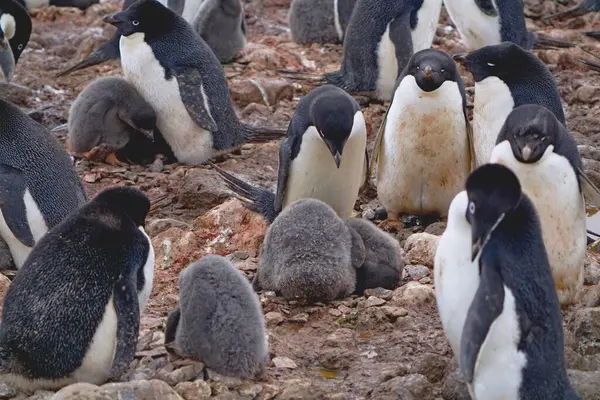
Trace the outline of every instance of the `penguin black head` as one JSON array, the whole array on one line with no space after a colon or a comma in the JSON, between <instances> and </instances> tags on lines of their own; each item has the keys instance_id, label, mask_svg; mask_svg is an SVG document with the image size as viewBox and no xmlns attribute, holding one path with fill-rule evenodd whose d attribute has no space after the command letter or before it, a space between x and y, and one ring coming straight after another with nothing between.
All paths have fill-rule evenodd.
<instances>
[{"instance_id":1,"label":"penguin black head","mask_svg":"<svg viewBox=\"0 0 600 400\"><path fill-rule=\"evenodd\" d=\"M132 121L136 128L140 130L148 139L153 140L153 132L156 125L156 114L152 108L148 107L140 110L132 115Z\"/></svg>"},{"instance_id":2,"label":"penguin black head","mask_svg":"<svg viewBox=\"0 0 600 400\"><path fill-rule=\"evenodd\" d=\"M123 187L114 187L105 190L96 196L92 201L95 203L104 205L108 208L124 214L130 217L137 226L145 226L145 220L150 208L150 202L146 195L136 188L121 186Z\"/></svg>"},{"instance_id":3,"label":"penguin black head","mask_svg":"<svg viewBox=\"0 0 600 400\"><path fill-rule=\"evenodd\" d=\"M558 120L551 111L540 105L529 104L517 107L509 114L500 132L497 141L497 145L505 140L509 140L513 154L517 160L523 163L535 163L540 160L549 146L555 144L559 131L565 128Z\"/></svg>"},{"instance_id":4,"label":"penguin black head","mask_svg":"<svg viewBox=\"0 0 600 400\"><path fill-rule=\"evenodd\" d=\"M131 5L126 9L120 12L104 17L104 22L114 25L121 36L128 36L137 33L143 33L146 40L158 37L169 32L172 28L172 21L179 17L174 12L155 0L139 0Z\"/></svg>"},{"instance_id":5,"label":"penguin black head","mask_svg":"<svg viewBox=\"0 0 600 400\"><path fill-rule=\"evenodd\" d=\"M473 75L475 82L479 82L488 77L495 76L505 81L509 81L511 76L520 75L523 71L523 62L521 61L531 57L535 57L515 43L509 42L504 42L497 45L486 46L472 52L453 55L454 60L464 65L467 70Z\"/></svg>"},{"instance_id":6,"label":"penguin black head","mask_svg":"<svg viewBox=\"0 0 600 400\"><path fill-rule=\"evenodd\" d=\"M454 81L456 76L456 66L451 57L443 51L435 49L425 49L414 54L411 58L407 67L409 75L413 75L418 86L425 92L431 92L438 89L445 81Z\"/></svg>"},{"instance_id":7,"label":"penguin black head","mask_svg":"<svg viewBox=\"0 0 600 400\"><path fill-rule=\"evenodd\" d=\"M14 67L28 42L32 31L32 24L31 19L26 9L20 4L13 0L0 0L0 68L6 81L10 81L13 73Z\"/></svg>"},{"instance_id":8,"label":"penguin black head","mask_svg":"<svg viewBox=\"0 0 600 400\"><path fill-rule=\"evenodd\" d=\"M476 259L481 252L495 230L502 221L507 213L516 208L520 201L522 192L518 178L510 169L499 164L485 164L472 172L467 179L466 188L469 201L466 213L466 219L471 223L472 239L472 260Z\"/></svg>"},{"instance_id":9,"label":"penguin black head","mask_svg":"<svg viewBox=\"0 0 600 400\"><path fill-rule=\"evenodd\" d=\"M313 102L311 106L310 113L313 123L317 131L327 146L335 160L336 166L339 168L344 147L352 131L355 111L354 106L350 99L346 96L342 96L336 93L320 95Z\"/></svg>"}]
</instances>

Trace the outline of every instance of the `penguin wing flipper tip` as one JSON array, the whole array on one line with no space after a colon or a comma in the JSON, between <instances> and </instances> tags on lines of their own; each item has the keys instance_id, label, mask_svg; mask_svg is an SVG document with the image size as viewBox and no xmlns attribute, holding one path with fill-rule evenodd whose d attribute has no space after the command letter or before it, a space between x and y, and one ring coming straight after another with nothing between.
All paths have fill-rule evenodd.
<instances>
[{"instance_id":1,"label":"penguin wing flipper tip","mask_svg":"<svg viewBox=\"0 0 600 400\"><path fill-rule=\"evenodd\" d=\"M129 275L125 274L122 278L117 281L114 286L113 295L114 308L117 316L117 332L115 352L111 369L111 379L118 380L127 370L131 362L134 358L138 337L140 321L140 316L136 285Z\"/></svg>"},{"instance_id":2,"label":"penguin wing flipper tip","mask_svg":"<svg viewBox=\"0 0 600 400\"><path fill-rule=\"evenodd\" d=\"M594 204L596 207L600 208L600 190L590 179L581 168L578 171L580 179L579 179L584 197Z\"/></svg>"}]
</instances>

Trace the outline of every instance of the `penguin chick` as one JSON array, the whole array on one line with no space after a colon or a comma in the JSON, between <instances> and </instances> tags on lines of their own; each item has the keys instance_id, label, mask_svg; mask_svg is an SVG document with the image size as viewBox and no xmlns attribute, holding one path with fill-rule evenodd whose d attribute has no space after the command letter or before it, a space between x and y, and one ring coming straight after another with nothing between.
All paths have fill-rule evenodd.
<instances>
[{"instance_id":1,"label":"penguin chick","mask_svg":"<svg viewBox=\"0 0 600 400\"><path fill-rule=\"evenodd\" d=\"M3 305L0 329L0 379L21 390L55 389L76 382L101 384L110 378L117 379L126 371L134 356L139 330L139 319L150 294L153 276L154 254L150 240L142 228L151 202L135 188L120 187L105 190L50 231L36 246L8 289Z\"/></svg>"},{"instance_id":2,"label":"penguin chick","mask_svg":"<svg viewBox=\"0 0 600 400\"><path fill-rule=\"evenodd\" d=\"M546 66L538 57L515 44L510 42L505 42L499 45L487 46L467 54L459 54L452 57L463 65L472 74L475 82L475 96L473 114L473 143L476 160L476 165L487 163L499 133L507 117L514 107L526 104L536 104L544 106L554 113L560 122L564 124L565 119L560 97L554 78Z\"/></svg>"},{"instance_id":3,"label":"penguin chick","mask_svg":"<svg viewBox=\"0 0 600 400\"><path fill-rule=\"evenodd\" d=\"M229 151L250 140L255 141L281 136L279 131L254 128L241 123L237 117L231 103L228 86L222 67L211 50L184 19L155 0L140 0L124 11L105 17L104 21L116 25L120 38L120 56L125 77L152 107L157 115L157 126L179 162L187 164L202 164L210 158Z\"/></svg>"},{"instance_id":4,"label":"penguin chick","mask_svg":"<svg viewBox=\"0 0 600 400\"><path fill-rule=\"evenodd\" d=\"M223 375L251 379L261 372L269 361L267 333L259 299L248 280L233 264L223 257L217 256L207 256L185 268L179 277L180 305L170 313L166 324L165 345L174 349L179 355L204 362L208 367Z\"/></svg>"},{"instance_id":5,"label":"penguin chick","mask_svg":"<svg viewBox=\"0 0 600 400\"><path fill-rule=\"evenodd\" d=\"M345 32L356 2L356 0L330 0L326 1L312 0L293 0L290 8L289 15L290 26L292 37L295 42L304 44L315 43L338 43L343 42Z\"/></svg>"},{"instance_id":6,"label":"penguin chick","mask_svg":"<svg viewBox=\"0 0 600 400\"><path fill-rule=\"evenodd\" d=\"M402 250L399 245L398 241L369 221L362 218L352 218L347 221L347 225L355 231L361 238L365 247L365 260L361 267L357 270L357 280L355 294L362 295L365 289L381 287L387 289L392 290L396 288L400 280L404 266L402 259Z\"/></svg>"},{"instance_id":7,"label":"penguin chick","mask_svg":"<svg viewBox=\"0 0 600 400\"><path fill-rule=\"evenodd\" d=\"M295 202L286 208L275 220L268 230L260 252L258 271L252 284L256 290L265 290L276 291L289 300L300 298L305 298L309 303L330 301L348 296L355 291L356 283L356 271L365 261L365 246L360 236L346 225L327 204L315 199L303 199Z\"/></svg>"},{"instance_id":8,"label":"penguin chick","mask_svg":"<svg viewBox=\"0 0 600 400\"><path fill-rule=\"evenodd\" d=\"M373 164L377 163L377 191L378 197L386 209L390 220L397 220L400 214L419 215L445 215L452 199L461 189L471 169L471 130L466 111L466 96L461 77L452 58L441 50L427 49L414 54L399 78L393 99L378 135L374 149Z\"/></svg>"},{"instance_id":9,"label":"penguin chick","mask_svg":"<svg viewBox=\"0 0 600 400\"><path fill-rule=\"evenodd\" d=\"M580 181L583 170L582 162L575 141L565 128L548 109L537 105L524 105L514 109L509 115L498 137L496 146L492 152L490 162L501 164L511 169L519 179L522 189L534 203L540 218L544 241L561 305L572 303L583 285L584 262L587 244L585 202L582 196Z\"/></svg>"},{"instance_id":10,"label":"penguin chick","mask_svg":"<svg viewBox=\"0 0 600 400\"><path fill-rule=\"evenodd\" d=\"M30 10L46 6L65 7L73 7L85 10L91 6L91 5L98 4L100 0L17 0L28 10Z\"/></svg>"},{"instance_id":11,"label":"penguin chick","mask_svg":"<svg viewBox=\"0 0 600 400\"><path fill-rule=\"evenodd\" d=\"M445 330L455 351L472 398L491 400L512 399L580 399L570 385L565 366L562 318L543 241L539 219L533 203L521 189L518 178L506 167L496 164L486 164L473 171L466 182L467 205L463 200L461 206L452 210L454 223L461 219L459 231L455 227L443 236L436 254L435 282L439 311L445 329L448 321L467 315L461 332ZM458 245L470 240L472 246L456 247L442 246L443 241L453 241ZM466 293L475 293L471 301L466 297ZM478 274L478 279L472 279L473 273ZM464 192L458 195L464 199ZM463 281L462 276L469 277Z\"/></svg>"},{"instance_id":12,"label":"penguin chick","mask_svg":"<svg viewBox=\"0 0 600 400\"><path fill-rule=\"evenodd\" d=\"M353 210L360 188L366 183L368 168L368 159L366 151L367 131L363 115L356 100L342 90L331 85L324 85L311 91L298 102L295 113L288 128L288 136L280 143L277 193L254 187L213 165L226 181L231 189L244 198L251 209L263 215L271 223L281 211L296 200L304 198L316 198L328 204L343 219L349 218Z\"/></svg>"},{"instance_id":13,"label":"penguin chick","mask_svg":"<svg viewBox=\"0 0 600 400\"><path fill-rule=\"evenodd\" d=\"M86 197L81 182L65 149L52 134L13 105L0 99L0 146L3 150L0 155L0 235L9 247L17 269L22 266L33 246L45 235L48 230L56 225L86 201Z\"/></svg>"},{"instance_id":14,"label":"penguin chick","mask_svg":"<svg viewBox=\"0 0 600 400\"><path fill-rule=\"evenodd\" d=\"M441 0L373 0L358 2L350 19L344 40L344 53L340 71L326 74L326 81L351 93L362 92L375 92L377 98L390 101L398 75L402 71L413 53L430 47L435 33L442 2Z\"/></svg>"},{"instance_id":15,"label":"penguin chick","mask_svg":"<svg viewBox=\"0 0 600 400\"><path fill-rule=\"evenodd\" d=\"M476 50L487 45L496 45L507 41L515 43L530 51L534 46L539 48L558 47L574 47L574 44L552 39L527 30L526 26L522 0L445 0L444 4L447 11L458 30L464 43L469 50Z\"/></svg>"},{"instance_id":16,"label":"penguin chick","mask_svg":"<svg viewBox=\"0 0 600 400\"><path fill-rule=\"evenodd\" d=\"M214 53L220 63L227 63L232 61L237 53L245 47L246 43L245 31L246 31L243 6L241 0L203 0L194 17L188 21L192 27L202 38Z\"/></svg>"},{"instance_id":17,"label":"penguin chick","mask_svg":"<svg viewBox=\"0 0 600 400\"><path fill-rule=\"evenodd\" d=\"M26 9L18 2L14 0L0 0L0 72L3 78L6 82L10 82L13 76L15 66L28 42L32 31L32 24L31 19Z\"/></svg>"},{"instance_id":18,"label":"penguin chick","mask_svg":"<svg viewBox=\"0 0 600 400\"><path fill-rule=\"evenodd\" d=\"M115 151L123 149L134 135L142 135L149 141L153 141L153 132L156 122L156 115L154 111L139 94L125 79L118 77L103 77L92 82L81 92L70 108L68 122L69 134L68 143L71 151L78 153L90 152L96 146L105 145Z\"/></svg>"}]
</instances>

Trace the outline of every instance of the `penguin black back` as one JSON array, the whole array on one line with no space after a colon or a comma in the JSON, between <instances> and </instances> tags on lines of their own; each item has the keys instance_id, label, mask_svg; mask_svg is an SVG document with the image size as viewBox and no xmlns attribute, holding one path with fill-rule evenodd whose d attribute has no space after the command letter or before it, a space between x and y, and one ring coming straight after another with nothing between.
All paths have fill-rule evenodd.
<instances>
[{"instance_id":1,"label":"penguin black back","mask_svg":"<svg viewBox=\"0 0 600 400\"><path fill-rule=\"evenodd\" d=\"M55 226L74 210L87 200L80 180L73 167L72 162L61 144L45 128L23 113L15 106L0 99L0 146L2 150L0 154L0 164L5 164L24 172L26 185L39 207L49 228Z\"/></svg>"},{"instance_id":2,"label":"penguin black back","mask_svg":"<svg viewBox=\"0 0 600 400\"><path fill-rule=\"evenodd\" d=\"M493 76L498 77L509 87L516 106L527 104L538 104L544 106L554 113L561 123L565 124L565 117L560 100L560 96L554 78L546 66L538 57L515 44L510 42L505 42L499 45L487 46L467 54L454 56L473 74L475 82L479 82L488 77Z\"/></svg>"},{"instance_id":3,"label":"penguin black back","mask_svg":"<svg viewBox=\"0 0 600 400\"><path fill-rule=\"evenodd\" d=\"M469 201L466 217L471 224L473 243L473 260L479 258L480 284L469 310L462 335L460 365L469 383L473 382L476 366L485 364L476 361L491 355L481 351L495 328L491 325L503 314L513 312L518 320L517 335L518 342L512 352L523 353L526 361L520 372L518 387L520 398L557 398L574 399L578 398L569 384L565 369L562 318L546 252L542 238L540 222L533 203L522 191L517 176L506 167L496 164L487 164L473 171L467 180L466 185ZM508 296L514 296L514 311L508 310L505 301ZM498 332L499 335L511 336L516 332Z\"/></svg>"}]
</instances>

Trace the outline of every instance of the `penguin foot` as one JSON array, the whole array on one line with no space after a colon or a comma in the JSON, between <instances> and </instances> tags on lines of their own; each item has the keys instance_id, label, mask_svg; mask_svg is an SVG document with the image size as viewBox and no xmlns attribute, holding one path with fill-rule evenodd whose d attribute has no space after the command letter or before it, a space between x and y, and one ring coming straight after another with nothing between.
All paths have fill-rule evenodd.
<instances>
[{"instance_id":1,"label":"penguin foot","mask_svg":"<svg viewBox=\"0 0 600 400\"><path fill-rule=\"evenodd\" d=\"M105 162L113 166L122 167L127 166L129 165L125 162L119 160L114 152L109 154L105 157Z\"/></svg>"},{"instance_id":2,"label":"penguin foot","mask_svg":"<svg viewBox=\"0 0 600 400\"><path fill-rule=\"evenodd\" d=\"M387 219L382 222L378 225L381 229L385 231L397 233L404 228L404 224L400 219L400 214L388 211L387 212Z\"/></svg>"}]
</instances>

